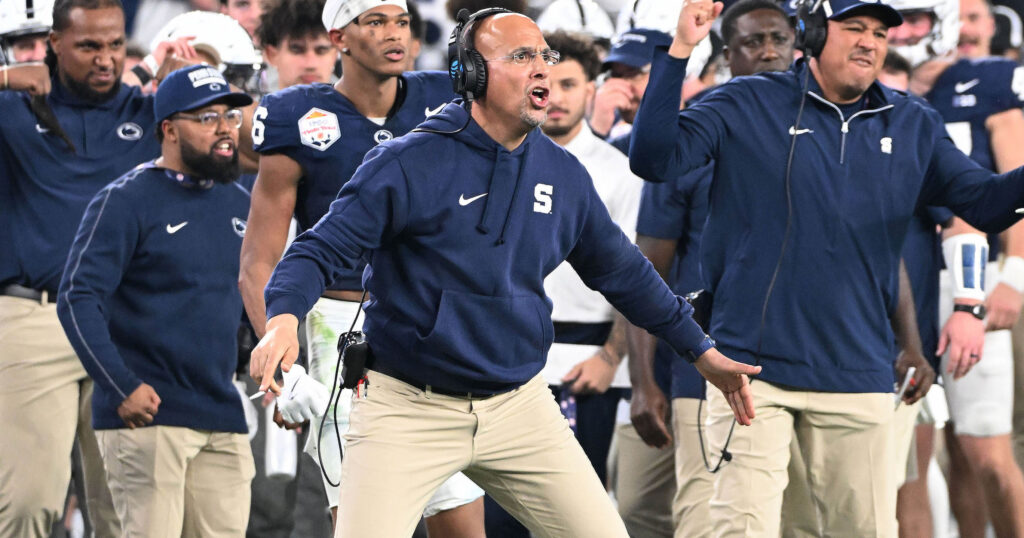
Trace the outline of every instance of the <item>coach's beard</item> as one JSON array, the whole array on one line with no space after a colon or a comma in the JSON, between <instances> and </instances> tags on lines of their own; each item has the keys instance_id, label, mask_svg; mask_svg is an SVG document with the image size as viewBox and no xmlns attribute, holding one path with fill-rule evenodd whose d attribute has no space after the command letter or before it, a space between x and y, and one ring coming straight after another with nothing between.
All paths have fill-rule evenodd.
<instances>
[{"instance_id":1,"label":"coach's beard","mask_svg":"<svg viewBox=\"0 0 1024 538\"><path fill-rule=\"evenodd\" d=\"M219 183L229 183L236 180L240 174L237 149L230 159L216 154L212 148L206 153L191 144L186 140L182 138L180 147L182 162L189 171L198 178L214 180Z\"/></svg>"},{"instance_id":2,"label":"coach's beard","mask_svg":"<svg viewBox=\"0 0 1024 538\"><path fill-rule=\"evenodd\" d=\"M113 98L120 91L121 83L119 77L115 78L115 82L110 89L102 92L93 89L87 82L79 81L65 75L62 80L71 92L78 97L92 104L99 104L107 101Z\"/></svg>"}]
</instances>

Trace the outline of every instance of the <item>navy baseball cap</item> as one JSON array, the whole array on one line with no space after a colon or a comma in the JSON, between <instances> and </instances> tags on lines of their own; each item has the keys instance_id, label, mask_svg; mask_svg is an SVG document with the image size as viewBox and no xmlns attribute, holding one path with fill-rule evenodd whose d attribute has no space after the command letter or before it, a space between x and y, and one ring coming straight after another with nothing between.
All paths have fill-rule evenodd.
<instances>
[{"instance_id":1,"label":"navy baseball cap","mask_svg":"<svg viewBox=\"0 0 1024 538\"><path fill-rule=\"evenodd\" d=\"M213 103L224 103L233 108L246 106L253 103L253 99L245 93L232 91L224 76L215 68L208 65L200 64L179 69L171 73L159 84L155 98L155 115L158 123L176 113L195 109Z\"/></svg>"},{"instance_id":2,"label":"navy baseball cap","mask_svg":"<svg viewBox=\"0 0 1024 538\"><path fill-rule=\"evenodd\" d=\"M829 20L842 20L854 16L865 15L874 17L890 28L898 26L903 23L902 17L898 11L890 5L880 1L868 2L863 2L856 0L822 0L821 8Z\"/></svg>"},{"instance_id":3,"label":"navy baseball cap","mask_svg":"<svg viewBox=\"0 0 1024 538\"><path fill-rule=\"evenodd\" d=\"M612 48L605 59L602 68L607 69L610 63L620 63L637 68L641 68L651 63L655 48L660 46L667 47L671 45L672 39L669 34L658 30L641 28L635 28L624 32L615 37L612 42Z\"/></svg>"}]
</instances>

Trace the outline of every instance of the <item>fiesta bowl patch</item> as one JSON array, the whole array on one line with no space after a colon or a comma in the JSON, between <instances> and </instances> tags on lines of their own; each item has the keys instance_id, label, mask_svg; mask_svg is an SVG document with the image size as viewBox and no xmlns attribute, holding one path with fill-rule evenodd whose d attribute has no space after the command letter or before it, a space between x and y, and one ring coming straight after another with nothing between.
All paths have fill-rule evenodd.
<instances>
[{"instance_id":1,"label":"fiesta bowl patch","mask_svg":"<svg viewBox=\"0 0 1024 538\"><path fill-rule=\"evenodd\" d=\"M340 138L340 129L337 116L333 113L314 107L298 120L298 128L302 144L320 151L324 151Z\"/></svg>"}]
</instances>

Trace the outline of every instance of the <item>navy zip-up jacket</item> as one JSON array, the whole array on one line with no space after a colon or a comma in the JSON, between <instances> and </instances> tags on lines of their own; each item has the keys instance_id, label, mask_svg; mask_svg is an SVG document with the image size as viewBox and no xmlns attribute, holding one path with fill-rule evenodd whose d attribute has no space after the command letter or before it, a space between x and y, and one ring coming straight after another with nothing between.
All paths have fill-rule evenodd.
<instances>
[{"instance_id":1,"label":"navy zip-up jacket","mask_svg":"<svg viewBox=\"0 0 1024 538\"><path fill-rule=\"evenodd\" d=\"M208 188L188 187L190 177L145 163L101 190L88 205L70 252L58 294L58 316L75 351L95 384L92 406L95 429L126 428L116 409L143 382L152 386L162 400L152 424L237 433L247 432L241 399L231 380L237 364L237 333L243 308L237 285L240 251L249 205L249 195L239 184L214 184Z\"/></svg>"},{"instance_id":2,"label":"navy zip-up jacket","mask_svg":"<svg viewBox=\"0 0 1024 538\"><path fill-rule=\"evenodd\" d=\"M111 181L129 171L139 163L159 156L160 147L152 132L155 122L152 96L144 96L138 87L122 85L117 94L102 103L94 103L76 96L54 76L51 80L53 90L45 99L75 147L74 154L61 138L41 126L30 107L31 97L25 92L0 91L0 109L4 112L0 126L0 227L0 286L16 284L53 293L57 290L68 251L87 204L97 192Z\"/></svg>"},{"instance_id":3,"label":"navy zip-up jacket","mask_svg":"<svg viewBox=\"0 0 1024 538\"><path fill-rule=\"evenodd\" d=\"M656 182L715 160L709 215L702 242L702 270L706 285L714 294L711 334L725 354L736 360L765 365L761 379L787 386L833 392L891 392L895 346L888 316L896 306L899 255L910 219L918 205L948 206L976 227L990 232L1006 228L1019 218L1013 210L1024 204L1024 171L997 176L977 166L953 145L937 112L918 101L874 83L867 91L860 110L844 117L841 108L825 100L805 61L798 61L791 71L735 78L692 107L679 113L679 92L687 61L671 58L663 48L655 53L649 85L634 124L630 161L635 174ZM786 236L787 220L792 221L788 243L762 328L762 306ZM793 213L788 219L785 180L791 137L797 137L790 182ZM806 74L808 90L800 126L794 126Z\"/></svg>"},{"instance_id":4,"label":"navy zip-up jacket","mask_svg":"<svg viewBox=\"0 0 1024 538\"><path fill-rule=\"evenodd\" d=\"M267 318L287 312L302 318L338 271L355 266L364 252L372 255L363 281L372 298L366 308L365 333L379 363L411 380L459 392L494 393L520 386L540 372L552 339L551 305L543 290L543 278L567 259L587 285L599 291L632 322L662 336L682 352L702 353L712 346L690 316L690 305L670 292L650 264L612 221L582 164L536 129L511 153L489 137L456 101L423 123L422 128L456 133L415 132L373 148L325 216L311 229L298 237L276 268L266 290Z\"/></svg>"}]
</instances>

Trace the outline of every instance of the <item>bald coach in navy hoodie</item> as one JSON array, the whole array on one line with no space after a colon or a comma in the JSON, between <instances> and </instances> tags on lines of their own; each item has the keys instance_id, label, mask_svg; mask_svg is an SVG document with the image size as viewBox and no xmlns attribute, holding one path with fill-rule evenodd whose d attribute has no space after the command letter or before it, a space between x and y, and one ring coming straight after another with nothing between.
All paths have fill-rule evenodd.
<instances>
[{"instance_id":1,"label":"bald coach in navy hoodie","mask_svg":"<svg viewBox=\"0 0 1024 538\"><path fill-rule=\"evenodd\" d=\"M543 536L627 536L622 522L539 373L552 340L551 304L544 295L543 278L566 259L589 286L600 291L628 318L696 358L698 369L727 394L741 423L750 423L746 376L760 370L726 359L692 320L690 306L670 292L646 260L613 223L580 162L535 129L546 118L549 65L558 62L534 22L520 14L480 12L454 33L480 54L487 71L487 84L472 108L458 99L414 132L373 149L321 221L297 239L278 266L266 290L267 334L253 354L252 373L268 389L278 363L287 371L297 354L296 325L335 275L367 256L369 263L363 282L370 295L364 327L375 362L353 404L342 474L337 536L409 536L431 492L455 472L463 471L536 534Z\"/></svg>"}]
</instances>

